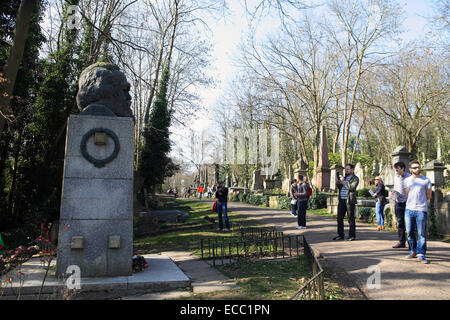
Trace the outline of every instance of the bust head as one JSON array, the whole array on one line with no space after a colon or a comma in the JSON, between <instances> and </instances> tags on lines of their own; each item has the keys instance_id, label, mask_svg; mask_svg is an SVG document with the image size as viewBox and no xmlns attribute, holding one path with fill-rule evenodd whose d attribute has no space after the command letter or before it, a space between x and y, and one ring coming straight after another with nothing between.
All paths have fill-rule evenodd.
<instances>
[{"instance_id":1,"label":"bust head","mask_svg":"<svg viewBox=\"0 0 450 320\"><path fill-rule=\"evenodd\" d=\"M131 97L129 93L130 85L125 76L116 65L109 63L99 62L89 66L81 72L79 80L79 90L76 98L79 109L83 110L90 106L97 105L103 106L111 110L116 116L125 117L133 117L131 107Z\"/></svg>"}]
</instances>

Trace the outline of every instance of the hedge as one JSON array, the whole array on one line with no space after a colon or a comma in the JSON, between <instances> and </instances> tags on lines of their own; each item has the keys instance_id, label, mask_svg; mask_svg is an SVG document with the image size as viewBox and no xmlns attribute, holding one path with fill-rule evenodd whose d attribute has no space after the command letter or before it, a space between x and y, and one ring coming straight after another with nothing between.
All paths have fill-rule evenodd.
<instances>
[{"instance_id":1,"label":"hedge","mask_svg":"<svg viewBox=\"0 0 450 320\"><path fill-rule=\"evenodd\" d=\"M269 205L269 195L265 194L261 195L260 194L242 193L236 194L231 194L229 199L232 201L237 201L247 203L253 205L262 205L268 207ZM326 202L327 196L325 193L321 193L314 191L311 197L308 202L308 206L307 208L311 210L315 209L319 209L326 208ZM280 195L277 197L278 203L277 209L291 209L291 199L286 196Z\"/></svg>"}]
</instances>

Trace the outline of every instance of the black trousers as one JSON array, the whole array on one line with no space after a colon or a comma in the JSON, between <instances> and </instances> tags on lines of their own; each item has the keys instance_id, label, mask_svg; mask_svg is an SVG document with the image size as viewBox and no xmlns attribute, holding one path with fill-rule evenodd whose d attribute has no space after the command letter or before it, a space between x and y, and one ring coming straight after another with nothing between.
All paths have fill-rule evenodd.
<instances>
[{"instance_id":1,"label":"black trousers","mask_svg":"<svg viewBox=\"0 0 450 320\"><path fill-rule=\"evenodd\" d=\"M405 218L405 214L406 202L404 203L400 203L396 202L395 205L395 213L396 219L398 223L398 236L399 242L403 245L405 244L406 240L406 235Z\"/></svg>"},{"instance_id":2,"label":"black trousers","mask_svg":"<svg viewBox=\"0 0 450 320\"><path fill-rule=\"evenodd\" d=\"M345 236L344 231L344 219L346 212L348 216L349 229L349 233L348 237L356 237L355 218L355 204L347 204L347 200L341 199L339 199L337 219L337 231L339 236L343 237Z\"/></svg>"},{"instance_id":3,"label":"black trousers","mask_svg":"<svg viewBox=\"0 0 450 320\"><path fill-rule=\"evenodd\" d=\"M306 217L307 205L307 201L297 201L297 220L298 226L302 226L306 227Z\"/></svg>"}]
</instances>

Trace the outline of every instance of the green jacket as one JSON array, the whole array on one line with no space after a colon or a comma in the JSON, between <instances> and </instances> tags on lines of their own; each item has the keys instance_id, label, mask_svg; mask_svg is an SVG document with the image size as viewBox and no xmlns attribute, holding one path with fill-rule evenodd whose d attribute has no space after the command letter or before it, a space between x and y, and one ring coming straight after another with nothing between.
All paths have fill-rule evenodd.
<instances>
[{"instance_id":1,"label":"green jacket","mask_svg":"<svg viewBox=\"0 0 450 320\"><path fill-rule=\"evenodd\" d=\"M347 204L357 204L357 194L356 189L359 183L359 178L355 175L354 174L348 182L344 180L343 182L339 180L337 181L337 185L339 189L339 199L342 187L344 186L346 187L348 191Z\"/></svg>"}]
</instances>

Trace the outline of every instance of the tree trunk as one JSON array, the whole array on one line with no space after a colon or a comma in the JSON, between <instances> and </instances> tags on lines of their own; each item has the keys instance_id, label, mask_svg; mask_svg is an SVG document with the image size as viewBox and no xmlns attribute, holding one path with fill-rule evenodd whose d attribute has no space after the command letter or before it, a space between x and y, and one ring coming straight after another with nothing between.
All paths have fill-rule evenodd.
<instances>
[{"instance_id":1,"label":"tree trunk","mask_svg":"<svg viewBox=\"0 0 450 320\"><path fill-rule=\"evenodd\" d=\"M13 43L9 51L8 59L3 69L3 78L2 87L0 93L0 133L3 131L7 115L10 113L9 106L11 94L12 95L18 70L23 57L23 53L28 33L29 25L36 7L38 6L39 0L23 0L19 7L17 17Z\"/></svg>"}]
</instances>

